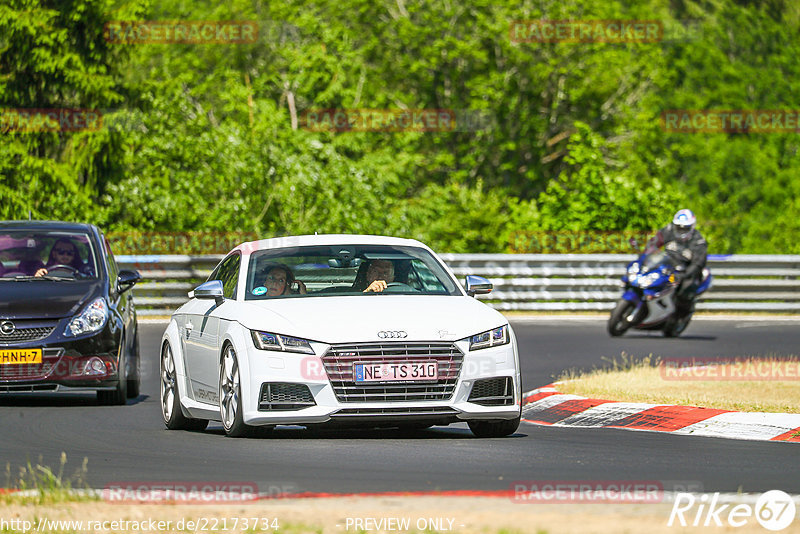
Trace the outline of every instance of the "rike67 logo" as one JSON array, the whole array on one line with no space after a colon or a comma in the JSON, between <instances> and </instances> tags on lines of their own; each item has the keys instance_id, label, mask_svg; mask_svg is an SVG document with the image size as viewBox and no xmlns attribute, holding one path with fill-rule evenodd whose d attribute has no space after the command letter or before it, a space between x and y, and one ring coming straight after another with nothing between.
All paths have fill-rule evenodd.
<instances>
[{"instance_id":1,"label":"rike67 logo","mask_svg":"<svg viewBox=\"0 0 800 534\"><path fill-rule=\"evenodd\" d=\"M720 499L720 493L696 495L689 493L677 493L667 525L671 527L677 523L681 527L692 526L740 527L750 524L754 518L764 528L771 531L779 531L788 527L795 518L796 510L796 505L791 496L781 490L771 490L759 496L754 505L731 502L737 499Z\"/></svg>"}]
</instances>

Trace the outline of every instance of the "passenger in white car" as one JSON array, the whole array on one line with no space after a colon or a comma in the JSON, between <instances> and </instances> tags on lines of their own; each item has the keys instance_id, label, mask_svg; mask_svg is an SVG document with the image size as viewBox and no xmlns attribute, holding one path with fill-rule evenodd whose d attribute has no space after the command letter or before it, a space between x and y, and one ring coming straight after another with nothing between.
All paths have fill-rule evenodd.
<instances>
[{"instance_id":1,"label":"passenger in white car","mask_svg":"<svg viewBox=\"0 0 800 534\"><path fill-rule=\"evenodd\" d=\"M304 294L308 293L305 285L302 281L296 280L292 271L288 266L280 264L272 267L267 271L264 282L264 285L267 289L265 296L269 297L293 294L293 293Z\"/></svg>"}]
</instances>

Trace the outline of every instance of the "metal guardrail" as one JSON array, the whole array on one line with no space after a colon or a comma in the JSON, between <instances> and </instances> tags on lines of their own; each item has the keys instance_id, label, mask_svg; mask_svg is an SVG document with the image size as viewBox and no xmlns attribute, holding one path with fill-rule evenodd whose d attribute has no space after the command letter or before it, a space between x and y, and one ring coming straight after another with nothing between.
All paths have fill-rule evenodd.
<instances>
[{"instance_id":1,"label":"metal guardrail","mask_svg":"<svg viewBox=\"0 0 800 534\"><path fill-rule=\"evenodd\" d=\"M442 258L459 278L472 274L487 277L494 285L494 292L479 298L498 310L545 311L609 311L621 295L620 278L634 254L441 254ZM698 311L745 311L800 312L800 255L709 255L708 265L714 276L712 288L698 301ZM168 315L187 300L187 292L206 279L222 256L218 255L192 256L169 255L165 256L121 256L117 258L122 268L138 269L145 278L133 289L139 315Z\"/></svg>"}]
</instances>

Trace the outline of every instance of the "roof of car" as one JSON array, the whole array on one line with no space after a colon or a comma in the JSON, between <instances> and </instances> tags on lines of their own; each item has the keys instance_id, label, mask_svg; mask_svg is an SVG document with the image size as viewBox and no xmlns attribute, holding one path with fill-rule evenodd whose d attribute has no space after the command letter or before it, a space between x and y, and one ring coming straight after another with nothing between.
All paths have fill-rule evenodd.
<instances>
[{"instance_id":1,"label":"roof of car","mask_svg":"<svg viewBox=\"0 0 800 534\"><path fill-rule=\"evenodd\" d=\"M276 248L322 245L378 245L411 246L429 248L418 240L385 236L349 234L320 234L315 235L287 236L243 243L235 248L247 252Z\"/></svg>"},{"instance_id":2,"label":"roof of car","mask_svg":"<svg viewBox=\"0 0 800 534\"><path fill-rule=\"evenodd\" d=\"M0 229L5 229L9 230L13 229L32 230L52 230L75 231L90 231L94 225L86 223L81 223L57 221L29 220L20 220L18 221L0 221Z\"/></svg>"}]
</instances>

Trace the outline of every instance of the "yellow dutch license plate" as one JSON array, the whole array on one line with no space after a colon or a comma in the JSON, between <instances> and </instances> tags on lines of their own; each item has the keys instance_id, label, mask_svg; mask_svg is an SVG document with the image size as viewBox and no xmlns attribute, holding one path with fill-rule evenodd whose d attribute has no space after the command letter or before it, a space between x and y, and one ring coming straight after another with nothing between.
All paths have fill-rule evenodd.
<instances>
[{"instance_id":1,"label":"yellow dutch license plate","mask_svg":"<svg viewBox=\"0 0 800 534\"><path fill-rule=\"evenodd\" d=\"M0 365L27 364L42 363L42 349L4 349L0 350Z\"/></svg>"}]
</instances>

